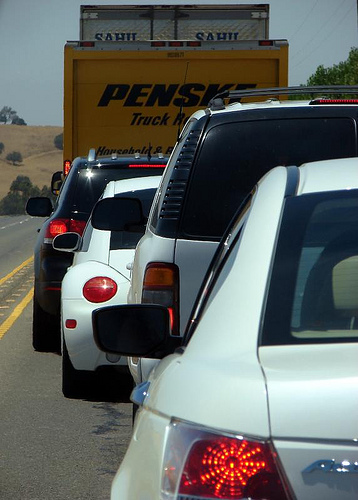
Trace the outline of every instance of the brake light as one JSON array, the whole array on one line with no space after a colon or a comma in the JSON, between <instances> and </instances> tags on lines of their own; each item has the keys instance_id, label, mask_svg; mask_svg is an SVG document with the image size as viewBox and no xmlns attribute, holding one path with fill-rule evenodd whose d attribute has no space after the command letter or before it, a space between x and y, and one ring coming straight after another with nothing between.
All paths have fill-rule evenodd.
<instances>
[{"instance_id":1,"label":"brake light","mask_svg":"<svg viewBox=\"0 0 358 500\"><path fill-rule=\"evenodd\" d=\"M259 46L273 46L274 44L273 40L260 40L259 42Z\"/></svg>"},{"instance_id":2,"label":"brake light","mask_svg":"<svg viewBox=\"0 0 358 500\"><path fill-rule=\"evenodd\" d=\"M314 99L308 104L313 105L339 104L358 105L358 99Z\"/></svg>"},{"instance_id":3,"label":"brake light","mask_svg":"<svg viewBox=\"0 0 358 500\"><path fill-rule=\"evenodd\" d=\"M130 164L129 163L128 168L160 168L164 169L166 165L164 164Z\"/></svg>"},{"instance_id":4,"label":"brake light","mask_svg":"<svg viewBox=\"0 0 358 500\"><path fill-rule=\"evenodd\" d=\"M64 177L65 175L66 177L69 172L71 167L71 161L69 160L65 160L63 166Z\"/></svg>"},{"instance_id":5,"label":"brake light","mask_svg":"<svg viewBox=\"0 0 358 500\"><path fill-rule=\"evenodd\" d=\"M166 42L164 41L152 41L151 44L152 47L162 47L166 46Z\"/></svg>"},{"instance_id":6,"label":"brake light","mask_svg":"<svg viewBox=\"0 0 358 500\"><path fill-rule=\"evenodd\" d=\"M196 442L191 449L182 474L179 489L179 493L190 496L197 496L207 498L236 499L243 498L262 498L266 499L277 498L283 498L277 494L277 490L282 488L279 477L275 472L270 451L265 444L218 436L207 440Z\"/></svg>"},{"instance_id":7,"label":"brake light","mask_svg":"<svg viewBox=\"0 0 358 500\"><path fill-rule=\"evenodd\" d=\"M98 303L104 302L109 300L116 294L117 290L117 285L115 281L110 278L106 277L95 277L86 282L83 288L83 295L89 302Z\"/></svg>"},{"instance_id":8,"label":"brake light","mask_svg":"<svg viewBox=\"0 0 358 500\"><path fill-rule=\"evenodd\" d=\"M44 238L46 243L51 243L55 236L68 232L75 232L81 235L83 232L86 225L86 221L80 220L69 219L57 218L59 219L54 219L50 221L47 227Z\"/></svg>"},{"instance_id":9,"label":"brake light","mask_svg":"<svg viewBox=\"0 0 358 500\"><path fill-rule=\"evenodd\" d=\"M251 498L257 500L286 500L290 498L287 485L283 481L275 451L270 443L244 438L240 436L218 434L184 422L174 421L170 425L165 454L163 468L162 486L168 498L177 499L181 498L237 500Z\"/></svg>"},{"instance_id":10,"label":"brake light","mask_svg":"<svg viewBox=\"0 0 358 500\"><path fill-rule=\"evenodd\" d=\"M154 263L156 262L148 264L144 276L142 295L142 303L160 304L168 308L171 322L171 331L172 335L179 335L179 274L177 266L173 264L163 263Z\"/></svg>"},{"instance_id":11,"label":"brake light","mask_svg":"<svg viewBox=\"0 0 358 500\"><path fill-rule=\"evenodd\" d=\"M82 236L84 230L86 225L86 221L82 220L78 220L70 219L70 223L69 230L71 232L75 232Z\"/></svg>"},{"instance_id":12,"label":"brake light","mask_svg":"<svg viewBox=\"0 0 358 500\"><path fill-rule=\"evenodd\" d=\"M68 231L69 231L69 220L67 219L54 219L50 221L46 230L45 238L48 239L52 239L56 236L60 234L62 234Z\"/></svg>"}]
</instances>

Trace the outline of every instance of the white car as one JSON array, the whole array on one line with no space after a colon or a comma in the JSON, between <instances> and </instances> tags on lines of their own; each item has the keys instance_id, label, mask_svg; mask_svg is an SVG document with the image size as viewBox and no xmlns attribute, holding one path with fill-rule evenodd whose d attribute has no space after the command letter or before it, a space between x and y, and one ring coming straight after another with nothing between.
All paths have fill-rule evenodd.
<instances>
[{"instance_id":1,"label":"white car","mask_svg":"<svg viewBox=\"0 0 358 500\"><path fill-rule=\"evenodd\" d=\"M102 201L97 204L88 222L82 238L72 233L67 233L56 237L53 244L56 250L75 250L73 264L68 270L62 282L61 303L62 355L62 390L66 397L81 397L86 391L90 391L97 375L96 370L100 367L111 366L128 374L127 358L120 356L115 356L101 352L94 343L91 316L93 310L102 305L126 303L130 277L130 264L133 259L135 246L144 232L144 224L137 232L104 230L93 228L93 218L102 202L116 201L135 197L141 201L142 209L146 220L153 198L161 177L153 176L108 182L102 197ZM116 223L119 216L111 211L103 214L110 224L110 218ZM122 210L120 215L124 221L131 215ZM67 243L72 240L69 247Z\"/></svg>"},{"instance_id":2,"label":"white car","mask_svg":"<svg viewBox=\"0 0 358 500\"><path fill-rule=\"evenodd\" d=\"M154 499L171 500L198 499L313 500L356 500L358 494L358 158L348 158L309 163L300 167L276 167L263 177L225 234L207 274L181 347L163 359L150 374L149 380L133 391L132 398L141 408L137 413L131 441L112 485L111 500ZM162 357L173 351L168 310L164 306L143 304L106 308L93 314L96 341L109 352L138 356ZM131 346L127 341L128 328L133 334Z\"/></svg>"}]
</instances>

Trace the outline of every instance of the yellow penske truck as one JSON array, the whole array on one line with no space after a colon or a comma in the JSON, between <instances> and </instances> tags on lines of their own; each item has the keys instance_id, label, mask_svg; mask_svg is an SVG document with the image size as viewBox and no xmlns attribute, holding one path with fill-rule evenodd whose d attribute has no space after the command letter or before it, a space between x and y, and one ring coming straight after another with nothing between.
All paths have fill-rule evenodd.
<instances>
[{"instance_id":1,"label":"yellow penske truck","mask_svg":"<svg viewBox=\"0 0 358 500\"><path fill-rule=\"evenodd\" d=\"M91 148L98 156L114 154L170 154L181 128L190 115L198 109L205 108L213 97L221 91L259 87L288 86L288 40L272 40L268 39L268 5L222 6L194 6L175 6L128 7L82 6L80 29L81 40L66 43L64 52L64 167L67 171L74 157L86 155Z\"/></svg>"}]
</instances>

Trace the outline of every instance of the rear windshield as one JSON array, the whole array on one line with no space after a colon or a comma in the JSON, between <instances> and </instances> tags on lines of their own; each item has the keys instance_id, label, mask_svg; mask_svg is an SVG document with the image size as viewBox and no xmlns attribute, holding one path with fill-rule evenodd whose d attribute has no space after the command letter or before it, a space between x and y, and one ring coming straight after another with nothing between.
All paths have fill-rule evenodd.
<instances>
[{"instance_id":1,"label":"rear windshield","mask_svg":"<svg viewBox=\"0 0 358 500\"><path fill-rule=\"evenodd\" d=\"M221 124L209 130L205 138L192 175L183 214L181 230L184 236L198 238L219 239L243 199L261 177L270 169L278 165L298 165L310 161L357 156L355 122L349 118L296 118L289 119L250 121Z\"/></svg>"},{"instance_id":2,"label":"rear windshield","mask_svg":"<svg viewBox=\"0 0 358 500\"><path fill-rule=\"evenodd\" d=\"M125 249L134 249L136 246L139 240L143 235L145 231L136 233L137 232L119 231L112 231L111 234L110 246L110 250ZM143 214L147 219L149 214L150 209L156 190L155 188L151 189L147 189L139 190L132 192L122 193L115 196L121 198L136 198L141 200Z\"/></svg>"},{"instance_id":3,"label":"rear windshield","mask_svg":"<svg viewBox=\"0 0 358 500\"><path fill-rule=\"evenodd\" d=\"M358 338L358 190L305 195L287 199L284 210L273 268L261 338L261 345L274 345L343 342L356 342Z\"/></svg>"},{"instance_id":4,"label":"rear windshield","mask_svg":"<svg viewBox=\"0 0 358 500\"><path fill-rule=\"evenodd\" d=\"M82 169L80 171L78 177L76 189L73 201L73 210L80 212L89 214L109 181L114 180L118 180L156 175L161 175L164 169L165 165L163 165L163 169L159 168L128 168Z\"/></svg>"}]
</instances>

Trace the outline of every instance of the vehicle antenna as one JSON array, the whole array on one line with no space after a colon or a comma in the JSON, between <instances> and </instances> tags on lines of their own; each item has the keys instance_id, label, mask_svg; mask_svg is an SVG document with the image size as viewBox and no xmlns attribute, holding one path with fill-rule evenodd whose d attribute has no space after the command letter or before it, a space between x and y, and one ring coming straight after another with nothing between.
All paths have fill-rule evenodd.
<instances>
[{"instance_id":1,"label":"vehicle antenna","mask_svg":"<svg viewBox=\"0 0 358 500\"><path fill-rule=\"evenodd\" d=\"M148 152L147 156L149 163L150 161L152 156L151 154L152 146L150 142L149 141Z\"/></svg>"}]
</instances>

